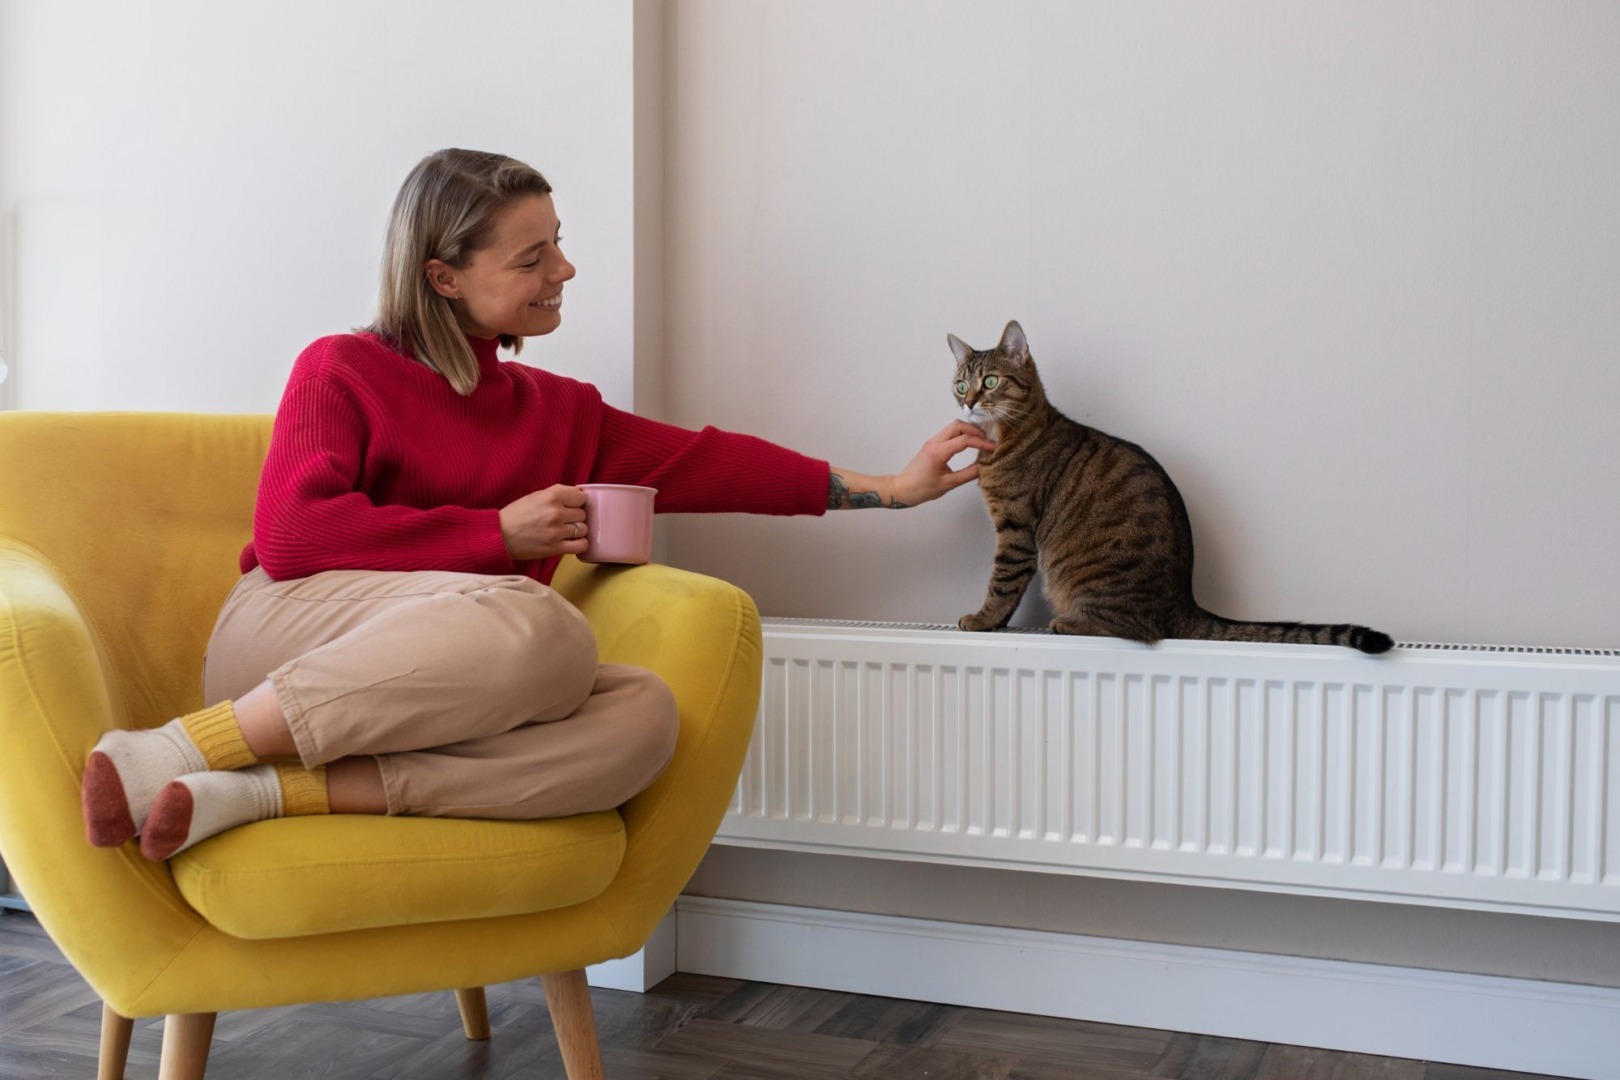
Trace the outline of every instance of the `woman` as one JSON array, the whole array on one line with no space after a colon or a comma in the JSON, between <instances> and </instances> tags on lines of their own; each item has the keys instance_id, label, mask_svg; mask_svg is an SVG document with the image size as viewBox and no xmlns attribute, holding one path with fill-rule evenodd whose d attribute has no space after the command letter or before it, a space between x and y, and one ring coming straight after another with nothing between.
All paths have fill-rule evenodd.
<instances>
[{"instance_id":1,"label":"woman","mask_svg":"<svg viewBox=\"0 0 1620 1080\"><path fill-rule=\"evenodd\" d=\"M948 461L963 450L993 448L978 428L957 421L932 438L898 476L867 476L737 433L683 430L608 407L592 386L496 357L560 326L564 287L576 272L563 253L550 185L531 168L501 155L446 149L423 160L406 179L394 206L386 240L378 319L362 332L318 339L299 356L277 413L240 580L222 608L205 661L205 709L149 731L110 731L91 752L83 787L87 834L100 847L140 837L143 854L158 861L224 829L273 816L331 812L531 819L617 807L654 781L673 751L677 722L673 696L651 671L598 663L595 640L582 615L547 585L561 556L586 550L583 482L629 483L657 487L657 510L809 514L837 508L917 506L975 478L977 464L953 472Z\"/></svg>"}]
</instances>

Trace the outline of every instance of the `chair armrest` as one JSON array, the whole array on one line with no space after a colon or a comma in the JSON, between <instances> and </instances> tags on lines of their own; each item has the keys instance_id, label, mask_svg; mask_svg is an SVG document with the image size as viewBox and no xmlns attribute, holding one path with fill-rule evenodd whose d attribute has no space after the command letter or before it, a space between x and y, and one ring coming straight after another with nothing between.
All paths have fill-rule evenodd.
<instances>
[{"instance_id":1,"label":"chair armrest","mask_svg":"<svg viewBox=\"0 0 1620 1080\"><path fill-rule=\"evenodd\" d=\"M133 1000L204 924L177 891L166 866L142 859L133 843L111 851L91 847L84 836L79 785L88 753L101 734L116 725L121 710L110 689L92 629L48 560L27 546L0 536L0 853L45 929L95 990L116 1009Z\"/></svg>"},{"instance_id":2,"label":"chair armrest","mask_svg":"<svg viewBox=\"0 0 1620 1080\"><path fill-rule=\"evenodd\" d=\"M734 793L757 714L761 681L762 643L758 611L749 595L725 581L664 566L590 567L571 558L563 560L554 585L591 620L603 662L642 666L659 674L673 690L678 704L680 729L673 758L657 782L621 808L627 831L627 847L620 873L596 903L621 933L627 955L645 942L691 876L706 851Z\"/></svg>"}]
</instances>

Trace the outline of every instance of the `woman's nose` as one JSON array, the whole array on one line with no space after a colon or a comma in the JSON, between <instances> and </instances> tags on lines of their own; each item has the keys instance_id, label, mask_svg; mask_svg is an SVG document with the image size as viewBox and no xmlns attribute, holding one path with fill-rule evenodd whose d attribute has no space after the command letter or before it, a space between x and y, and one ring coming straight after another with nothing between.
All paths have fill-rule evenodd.
<instances>
[{"instance_id":1,"label":"woman's nose","mask_svg":"<svg viewBox=\"0 0 1620 1080\"><path fill-rule=\"evenodd\" d=\"M560 263L553 275L553 279L559 283L569 281L575 276L576 270L573 264L564 257L560 259Z\"/></svg>"}]
</instances>

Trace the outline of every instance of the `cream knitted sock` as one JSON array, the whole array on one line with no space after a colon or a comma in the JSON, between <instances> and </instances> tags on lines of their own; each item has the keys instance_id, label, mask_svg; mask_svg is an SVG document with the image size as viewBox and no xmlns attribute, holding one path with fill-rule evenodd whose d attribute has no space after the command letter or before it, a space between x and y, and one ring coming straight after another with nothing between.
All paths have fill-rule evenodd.
<instances>
[{"instance_id":1,"label":"cream knitted sock","mask_svg":"<svg viewBox=\"0 0 1620 1080\"><path fill-rule=\"evenodd\" d=\"M142 832L155 798L165 785L180 776L210 769L236 768L257 762L239 732L232 703L228 701L149 730L106 732L89 754L81 791L88 840L97 847L112 847L120 845Z\"/></svg>"},{"instance_id":2,"label":"cream knitted sock","mask_svg":"<svg viewBox=\"0 0 1620 1080\"><path fill-rule=\"evenodd\" d=\"M273 764L232 771L199 772L179 777L166 785L154 801L147 826L141 835L141 852L148 858L158 862L220 832L253 822L276 817L329 812L324 766L310 771L293 764Z\"/></svg>"},{"instance_id":3,"label":"cream knitted sock","mask_svg":"<svg viewBox=\"0 0 1620 1080\"><path fill-rule=\"evenodd\" d=\"M202 754L189 737L178 718L158 728L146 731L113 730L103 735L90 755L83 780L82 797L87 835L93 846L115 847L138 835L146 822L152 803L163 786L177 777L207 768Z\"/></svg>"}]
</instances>

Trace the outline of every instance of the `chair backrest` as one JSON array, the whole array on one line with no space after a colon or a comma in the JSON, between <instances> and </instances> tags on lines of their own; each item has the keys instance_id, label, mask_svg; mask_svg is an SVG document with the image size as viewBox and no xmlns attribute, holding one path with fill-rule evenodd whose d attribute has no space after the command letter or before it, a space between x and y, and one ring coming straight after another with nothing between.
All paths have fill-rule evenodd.
<instances>
[{"instance_id":1,"label":"chair backrest","mask_svg":"<svg viewBox=\"0 0 1620 1080\"><path fill-rule=\"evenodd\" d=\"M145 728L201 706L202 656L221 603L238 577L238 556L250 537L253 505L271 428L270 416L145 413L72 413L0 412L0 542L30 547L53 566L91 624L122 723Z\"/></svg>"}]
</instances>

